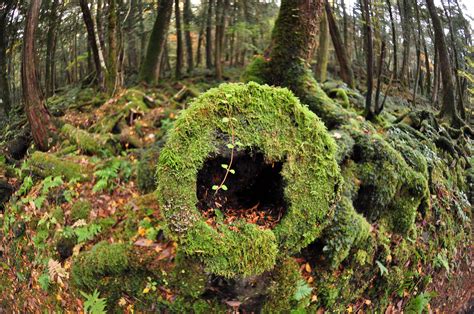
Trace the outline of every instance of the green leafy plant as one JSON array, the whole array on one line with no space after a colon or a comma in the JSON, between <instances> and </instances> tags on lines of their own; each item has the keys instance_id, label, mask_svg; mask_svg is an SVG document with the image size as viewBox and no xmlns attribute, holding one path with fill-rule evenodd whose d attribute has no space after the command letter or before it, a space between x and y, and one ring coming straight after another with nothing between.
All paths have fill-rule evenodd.
<instances>
[{"instance_id":1,"label":"green leafy plant","mask_svg":"<svg viewBox=\"0 0 474 314\"><path fill-rule=\"evenodd\" d=\"M100 295L96 288L92 294L88 294L84 292L80 292L86 300L84 302L84 309L85 313L92 314L101 314L106 313L106 299L104 298L100 298Z\"/></svg>"},{"instance_id":2,"label":"green leafy plant","mask_svg":"<svg viewBox=\"0 0 474 314\"><path fill-rule=\"evenodd\" d=\"M376 260L376 263L380 271L381 276L383 276L387 274L388 274L388 270L380 261Z\"/></svg>"},{"instance_id":3,"label":"green leafy plant","mask_svg":"<svg viewBox=\"0 0 474 314\"><path fill-rule=\"evenodd\" d=\"M419 314L423 313L424 310L426 310L428 305L432 298L436 296L436 293L432 292L424 292L415 297L410 299L405 308L404 311L406 313L415 314L413 313Z\"/></svg>"},{"instance_id":4,"label":"green leafy plant","mask_svg":"<svg viewBox=\"0 0 474 314\"><path fill-rule=\"evenodd\" d=\"M293 297L296 301L300 301L310 296L313 289L313 288L310 287L305 280L301 279L298 281L297 288Z\"/></svg>"},{"instance_id":5,"label":"green leafy plant","mask_svg":"<svg viewBox=\"0 0 474 314\"><path fill-rule=\"evenodd\" d=\"M97 180L93 188L93 192L101 192L105 190L112 191L116 186L116 181L120 176L126 181L129 179L132 173L132 169L131 165L128 161L119 159L114 159L93 173Z\"/></svg>"}]
</instances>

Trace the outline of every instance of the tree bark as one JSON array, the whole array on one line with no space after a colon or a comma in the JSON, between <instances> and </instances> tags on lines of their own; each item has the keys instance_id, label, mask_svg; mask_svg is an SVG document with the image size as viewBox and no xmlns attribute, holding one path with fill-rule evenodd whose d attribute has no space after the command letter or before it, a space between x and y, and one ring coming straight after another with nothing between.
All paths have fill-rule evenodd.
<instances>
[{"instance_id":1,"label":"tree bark","mask_svg":"<svg viewBox=\"0 0 474 314\"><path fill-rule=\"evenodd\" d=\"M215 62L214 60L215 66L215 75L217 80L222 80L223 71L222 68L222 52L224 33L224 5L223 0L216 0L216 17L215 40Z\"/></svg>"},{"instance_id":2,"label":"tree bark","mask_svg":"<svg viewBox=\"0 0 474 314\"><path fill-rule=\"evenodd\" d=\"M181 13L179 5L180 4L180 0L175 0L175 11L176 33L177 37L176 54L175 75L176 79L178 80L180 79L182 74L183 58L183 43L182 36L181 17Z\"/></svg>"},{"instance_id":3,"label":"tree bark","mask_svg":"<svg viewBox=\"0 0 474 314\"><path fill-rule=\"evenodd\" d=\"M56 130L52 122L49 114L44 104L44 101L37 78L37 66L35 56L35 34L38 23L41 4L41 0L31 0L26 20L23 42L22 65L22 81L23 95L25 106L25 110L32 134L34 142L38 148L43 151L48 150L53 140Z\"/></svg>"},{"instance_id":4,"label":"tree bark","mask_svg":"<svg viewBox=\"0 0 474 314\"><path fill-rule=\"evenodd\" d=\"M394 59L393 68L393 78L396 80L398 76L398 65L397 46L397 42L396 29L391 5L390 0L386 0L387 5L389 13L390 20L391 26L391 31L393 50L393 61Z\"/></svg>"},{"instance_id":5,"label":"tree bark","mask_svg":"<svg viewBox=\"0 0 474 314\"><path fill-rule=\"evenodd\" d=\"M351 64L349 59L339 30L336 22L332 13L330 5L327 0L325 2L325 6L328 23L331 36L335 51L340 67L340 75L342 79L349 87L354 88L355 84L354 77Z\"/></svg>"},{"instance_id":6,"label":"tree bark","mask_svg":"<svg viewBox=\"0 0 474 314\"><path fill-rule=\"evenodd\" d=\"M438 51L439 62L441 73L441 77L443 85L443 99L440 112L440 117L448 119L456 127L460 121L457 110L454 93L454 87L451 66L443 30L440 19L436 11L436 8L432 0L426 0L429 13L433 24L435 40L435 44Z\"/></svg>"},{"instance_id":7,"label":"tree bark","mask_svg":"<svg viewBox=\"0 0 474 314\"><path fill-rule=\"evenodd\" d=\"M114 93L116 88L117 82L117 76L118 66L117 59L118 55L117 36L117 13L116 0L107 0L108 4L108 30L107 34L108 42L107 67L106 83L107 91L110 93Z\"/></svg>"},{"instance_id":8,"label":"tree bark","mask_svg":"<svg viewBox=\"0 0 474 314\"><path fill-rule=\"evenodd\" d=\"M212 27L212 20L213 4L214 0L208 0L206 22L207 20L206 27L206 68L211 69L213 65L212 58Z\"/></svg>"},{"instance_id":9,"label":"tree bark","mask_svg":"<svg viewBox=\"0 0 474 314\"><path fill-rule=\"evenodd\" d=\"M362 10L365 27L366 56L367 70L367 87L366 96L365 113L365 117L369 120L373 119L374 115L372 108L372 101L373 79L373 51L372 28L370 14L370 0L362 0L363 4Z\"/></svg>"},{"instance_id":10,"label":"tree bark","mask_svg":"<svg viewBox=\"0 0 474 314\"><path fill-rule=\"evenodd\" d=\"M165 47L170 21L173 5L173 0L161 0L158 5L158 14L154 24L147 48L147 52L140 73L141 80L147 83L153 83L158 81L160 77L161 67L161 62Z\"/></svg>"},{"instance_id":11,"label":"tree bark","mask_svg":"<svg viewBox=\"0 0 474 314\"><path fill-rule=\"evenodd\" d=\"M4 9L0 14L0 119L4 114L7 118L11 108L11 101L10 88L8 79L7 56L7 48L9 40L8 35L8 31L7 26L10 13L13 9L15 5L15 1L6 1Z\"/></svg>"},{"instance_id":12,"label":"tree bark","mask_svg":"<svg viewBox=\"0 0 474 314\"><path fill-rule=\"evenodd\" d=\"M46 95L47 97L51 96L54 92L55 86L54 87L55 62L56 40L56 34L59 20L57 15L57 11L59 4L59 0L53 0L50 9L48 30L47 37L46 59L45 62L45 81Z\"/></svg>"},{"instance_id":13,"label":"tree bark","mask_svg":"<svg viewBox=\"0 0 474 314\"><path fill-rule=\"evenodd\" d=\"M191 32L191 25L193 17L193 14L191 8L191 0L184 0L183 16L184 28L184 32L186 48L187 71L188 73L192 72L194 67L193 56L193 52Z\"/></svg>"},{"instance_id":14,"label":"tree bark","mask_svg":"<svg viewBox=\"0 0 474 314\"><path fill-rule=\"evenodd\" d=\"M316 67L315 76L318 81L322 82L326 81L327 75L327 69L329 53L329 31L327 13L323 11L321 15L320 24L319 40L319 44L317 49L316 60Z\"/></svg>"},{"instance_id":15,"label":"tree bark","mask_svg":"<svg viewBox=\"0 0 474 314\"><path fill-rule=\"evenodd\" d=\"M103 71L100 60L98 46L97 47L96 35L94 29L94 25L91 13L86 0L80 0L80 6L82 11L83 17L84 22L86 26L88 41L93 57L97 83L100 89L103 90L105 89L105 83L103 77Z\"/></svg>"}]
</instances>

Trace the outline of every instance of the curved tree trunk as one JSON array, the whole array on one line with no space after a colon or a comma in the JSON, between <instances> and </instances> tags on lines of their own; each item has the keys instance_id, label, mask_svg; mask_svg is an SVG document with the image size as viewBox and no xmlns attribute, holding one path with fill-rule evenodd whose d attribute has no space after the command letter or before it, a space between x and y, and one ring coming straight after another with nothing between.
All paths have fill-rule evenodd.
<instances>
[{"instance_id":1,"label":"curved tree trunk","mask_svg":"<svg viewBox=\"0 0 474 314\"><path fill-rule=\"evenodd\" d=\"M355 86L354 77L350 61L347 54L339 29L332 13L330 5L327 0L325 2L325 6L329 29L334 47L337 58L340 66L340 75L342 79L349 87L354 88Z\"/></svg>"},{"instance_id":2,"label":"curved tree trunk","mask_svg":"<svg viewBox=\"0 0 474 314\"><path fill-rule=\"evenodd\" d=\"M30 125L33 138L36 145L40 150L47 151L52 141L56 130L52 122L49 114L44 104L43 96L37 78L37 66L35 60L35 34L38 23L41 4L41 0L31 0L26 20L24 35L22 61L22 81L23 95L25 106L25 111Z\"/></svg>"},{"instance_id":3,"label":"curved tree trunk","mask_svg":"<svg viewBox=\"0 0 474 314\"><path fill-rule=\"evenodd\" d=\"M147 83L152 83L158 81L160 77L161 63L162 57L164 53L167 36L173 5L173 0L161 0L158 5L158 14L155 21L149 41L145 58L141 68L141 72L140 74L141 80Z\"/></svg>"},{"instance_id":4,"label":"curved tree trunk","mask_svg":"<svg viewBox=\"0 0 474 314\"><path fill-rule=\"evenodd\" d=\"M101 90L104 90L105 88L103 77L103 73L99 55L99 51L98 49L92 16L86 0L80 0L80 6L82 11L84 22L86 26L88 38L89 45L91 49L93 57L95 67L96 75L97 82Z\"/></svg>"},{"instance_id":5,"label":"curved tree trunk","mask_svg":"<svg viewBox=\"0 0 474 314\"><path fill-rule=\"evenodd\" d=\"M454 91L455 91L452 74L452 68L450 62L447 48L443 30L440 19L436 11L436 8L432 0L426 0L428 9L433 25L434 30L435 44L438 51L439 60L439 64L441 72L441 76L443 87L443 99L440 112L440 116L449 120L453 125L457 125L460 119L459 119L456 106Z\"/></svg>"}]
</instances>

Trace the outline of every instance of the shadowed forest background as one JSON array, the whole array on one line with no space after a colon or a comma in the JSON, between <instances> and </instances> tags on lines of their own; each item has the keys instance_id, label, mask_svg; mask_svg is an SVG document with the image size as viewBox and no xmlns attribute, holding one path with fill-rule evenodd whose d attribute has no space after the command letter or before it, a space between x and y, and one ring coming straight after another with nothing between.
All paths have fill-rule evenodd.
<instances>
[{"instance_id":1,"label":"shadowed forest background","mask_svg":"<svg viewBox=\"0 0 474 314\"><path fill-rule=\"evenodd\" d=\"M455 0L290 0L72 0L4 0L0 2L0 313L68 310L89 313L122 312L322 313L326 312L451 313L474 310L472 244L474 77L472 19L463 1Z\"/></svg>"}]
</instances>

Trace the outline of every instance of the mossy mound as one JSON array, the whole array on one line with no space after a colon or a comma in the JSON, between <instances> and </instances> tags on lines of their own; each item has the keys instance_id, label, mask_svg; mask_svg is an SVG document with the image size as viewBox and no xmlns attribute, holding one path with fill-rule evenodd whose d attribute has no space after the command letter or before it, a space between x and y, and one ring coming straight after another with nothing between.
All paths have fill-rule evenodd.
<instances>
[{"instance_id":1,"label":"mossy mound","mask_svg":"<svg viewBox=\"0 0 474 314\"><path fill-rule=\"evenodd\" d=\"M48 176L60 176L67 180L74 180L83 181L90 180L92 176L92 171L77 161L66 159L62 159L51 153L45 153L37 151L33 153L28 161L31 171L37 176L44 178Z\"/></svg>"},{"instance_id":2,"label":"mossy mound","mask_svg":"<svg viewBox=\"0 0 474 314\"><path fill-rule=\"evenodd\" d=\"M79 200L73 204L71 208L71 219L74 221L81 220L79 219L87 220L91 211L92 207L90 202L86 200Z\"/></svg>"},{"instance_id":3,"label":"mossy mound","mask_svg":"<svg viewBox=\"0 0 474 314\"><path fill-rule=\"evenodd\" d=\"M341 179L335 157L335 144L319 119L305 107L286 89L264 86L254 83L246 84L224 84L207 92L194 101L178 118L160 155L157 172L158 188L158 198L170 232L178 239L187 255L197 256L205 265L210 272L227 277L256 275L273 268L277 255L296 253L319 236L330 220L340 185ZM208 160L219 157L228 160L234 156L263 154L265 165L281 164L282 187L287 211L272 230L263 230L255 224L238 219L230 223L224 223L218 219L214 226L209 225L198 208L197 186L198 174ZM233 194L239 187L230 185L227 192L221 189L214 194L225 198ZM211 183L206 194L214 193ZM239 177L239 172L228 175ZM218 176L214 184L223 178ZM229 161L227 167L233 167Z\"/></svg>"}]
</instances>

